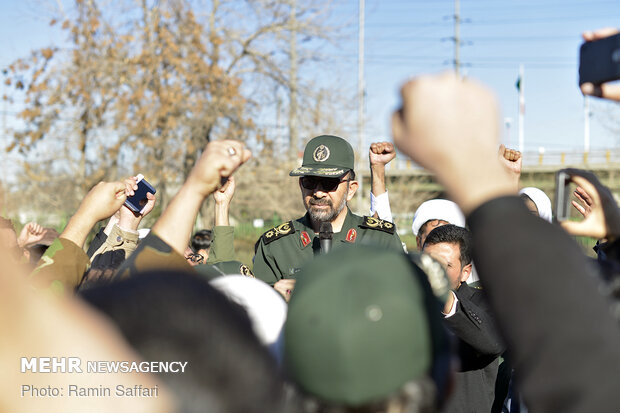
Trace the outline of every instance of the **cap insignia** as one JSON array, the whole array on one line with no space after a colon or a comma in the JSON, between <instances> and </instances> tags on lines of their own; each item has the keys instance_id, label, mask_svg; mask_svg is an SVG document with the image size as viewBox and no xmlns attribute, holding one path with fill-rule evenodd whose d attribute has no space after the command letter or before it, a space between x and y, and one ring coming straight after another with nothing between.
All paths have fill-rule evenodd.
<instances>
[{"instance_id":1,"label":"cap insignia","mask_svg":"<svg viewBox=\"0 0 620 413\"><path fill-rule=\"evenodd\" d=\"M330 155L330 151L328 147L322 144L321 144L314 150L313 155L313 159L317 162L322 162L326 161L329 157Z\"/></svg>"}]
</instances>

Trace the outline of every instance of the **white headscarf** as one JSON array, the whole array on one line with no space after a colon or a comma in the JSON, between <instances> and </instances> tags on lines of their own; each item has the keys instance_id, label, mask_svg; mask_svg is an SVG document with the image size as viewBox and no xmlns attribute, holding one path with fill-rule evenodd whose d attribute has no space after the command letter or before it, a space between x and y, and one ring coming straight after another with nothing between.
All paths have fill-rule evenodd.
<instances>
[{"instance_id":1,"label":"white headscarf","mask_svg":"<svg viewBox=\"0 0 620 413\"><path fill-rule=\"evenodd\" d=\"M211 280L210 284L224 294L230 299L245 308L251 321L255 333L261 342L268 347L272 354L279 360L282 353L282 329L286 319L287 305L283 298L271 287L262 281L242 275L225 275Z\"/></svg>"},{"instance_id":2,"label":"white headscarf","mask_svg":"<svg viewBox=\"0 0 620 413\"><path fill-rule=\"evenodd\" d=\"M533 187L524 187L519 192L520 195L524 194L533 201L537 208L540 218L552 223L552 211L551 202L548 196L541 190L537 188Z\"/></svg>"},{"instance_id":3,"label":"white headscarf","mask_svg":"<svg viewBox=\"0 0 620 413\"><path fill-rule=\"evenodd\" d=\"M430 220L443 220L451 224L461 227L465 227L465 218L457 204L451 201L442 199L434 199L426 201L419 206L414 215L412 226L413 233L417 236L420 228L423 224Z\"/></svg>"}]
</instances>

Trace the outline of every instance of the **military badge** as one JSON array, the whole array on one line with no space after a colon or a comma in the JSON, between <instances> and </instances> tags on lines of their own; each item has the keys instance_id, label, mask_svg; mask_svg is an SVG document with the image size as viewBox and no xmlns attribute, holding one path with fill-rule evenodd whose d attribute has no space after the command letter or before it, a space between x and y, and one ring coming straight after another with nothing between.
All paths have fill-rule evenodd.
<instances>
[{"instance_id":1,"label":"military badge","mask_svg":"<svg viewBox=\"0 0 620 413\"><path fill-rule=\"evenodd\" d=\"M266 245L284 236L291 234L295 232L292 221L287 222L271 229L263 234L262 237L264 244Z\"/></svg>"},{"instance_id":2,"label":"military badge","mask_svg":"<svg viewBox=\"0 0 620 413\"><path fill-rule=\"evenodd\" d=\"M326 161L329 157L330 155L330 151L328 147L324 145L320 145L314 150L313 155L313 159L317 162L322 162Z\"/></svg>"},{"instance_id":3,"label":"military badge","mask_svg":"<svg viewBox=\"0 0 620 413\"><path fill-rule=\"evenodd\" d=\"M308 233L306 231L302 231L300 236L303 247L305 247L311 243L311 240Z\"/></svg>"},{"instance_id":4,"label":"military badge","mask_svg":"<svg viewBox=\"0 0 620 413\"><path fill-rule=\"evenodd\" d=\"M239 269L240 274L246 276L246 277L255 278L254 274L252 272L248 266L244 264L242 264Z\"/></svg>"},{"instance_id":5,"label":"military badge","mask_svg":"<svg viewBox=\"0 0 620 413\"><path fill-rule=\"evenodd\" d=\"M395 225L391 222L375 218L374 217L364 216L364 222L360 225L362 228L366 228L378 230L391 234L395 234Z\"/></svg>"},{"instance_id":6,"label":"military badge","mask_svg":"<svg viewBox=\"0 0 620 413\"><path fill-rule=\"evenodd\" d=\"M355 242L357 236L357 232L355 229L351 228L347 233L345 240L348 242L353 243Z\"/></svg>"}]
</instances>

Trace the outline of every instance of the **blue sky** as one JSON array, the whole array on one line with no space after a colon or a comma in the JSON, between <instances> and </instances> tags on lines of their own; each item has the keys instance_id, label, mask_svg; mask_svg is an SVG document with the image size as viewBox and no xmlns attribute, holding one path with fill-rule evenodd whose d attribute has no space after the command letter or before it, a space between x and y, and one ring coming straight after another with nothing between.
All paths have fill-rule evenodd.
<instances>
[{"instance_id":1,"label":"blue sky","mask_svg":"<svg viewBox=\"0 0 620 413\"><path fill-rule=\"evenodd\" d=\"M520 62L524 64L526 109L525 126L525 151L536 151L542 146L548 151L564 151L583 149L583 98L577 87L578 53L582 31L607 26L616 27L620 20L620 2L604 0L524 0L512 1L490 0L460 0L460 7L463 73L487 84L498 94L504 116L512 118L511 139L505 134L503 141L517 147L517 132L518 96L516 86ZM453 26L454 0L423 1L417 0L367 0L366 5L366 43L367 125L366 132L367 140L375 136L389 137L388 115L398 102L397 90L404 79L412 75L450 69L455 47L449 39L454 36ZM591 149L613 147L619 142L606 126L610 124L609 112L615 110L615 105L599 102L591 103ZM338 13L357 12L357 1L341 4ZM355 53L358 47L353 41L350 48Z\"/></svg>"},{"instance_id":2,"label":"blue sky","mask_svg":"<svg viewBox=\"0 0 620 413\"><path fill-rule=\"evenodd\" d=\"M504 141L513 147L517 146L517 91L515 86L520 62L525 66L526 117L525 122L525 151L537 151L540 146L549 151L570 151L583 149L583 99L577 87L578 52L581 31L608 26L617 26L620 21L620 2L607 0L514 0L460 0L462 48L461 46L462 73L480 80L496 91L505 117L512 118L511 137L504 135ZM451 69L454 46L450 39L453 35L454 0L367 0L366 5L366 141L389 139L389 115L398 103L398 88L406 78L413 75ZM56 26L50 27L45 9L54 7L57 2L49 0L0 0L0 36L3 46L0 55L0 68L33 49L62 42L64 37ZM345 25L342 38L335 47L328 48L326 53L336 60L338 64L328 66L320 76L331 78L341 77L351 92L355 90L357 79L357 0L335 1L331 17L334 25ZM593 102L591 122L591 150L615 147L620 141L610 129L614 123L610 115L620 111L612 104ZM3 115L0 121L10 122L14 112L0 104Z\"/></svg>"}]
</instances>

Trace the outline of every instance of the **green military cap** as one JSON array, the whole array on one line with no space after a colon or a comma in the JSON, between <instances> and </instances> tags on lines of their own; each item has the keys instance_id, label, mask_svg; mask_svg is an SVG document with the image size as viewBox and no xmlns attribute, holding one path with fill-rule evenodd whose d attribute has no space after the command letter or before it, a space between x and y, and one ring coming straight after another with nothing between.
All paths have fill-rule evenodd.
<instances>
[{"instance_id":1,"label":"green military cap","mask_svg":"<svg viewBox=\"0 0 620 413\"><path fill-rule=\"evenodd\" d=\"M306 175L328 177L340 177L350 170L354 170L354 154L352 146L345 139L332 135L321 135L310 140L306 146L304 153L302 166L290 172L289 176L304 176Z\"/></svg>"},{"instance_id":2,"label":"green military cap","mask_svg":"<svg viewBox=\"0 0 620 413\"><path fill-rule=\"evenodd\" d=\"M296 287L291 299L285 329L285 366L290 377L303 391L333 405L359 406L381 400L396 392L406 383L426 375L434 378L438 353L445 357L449 350L440 317L441 308L432 291L425 274L403 253L361 246L318 257L298 273Z\"/></svg>"}]
</instances>

